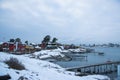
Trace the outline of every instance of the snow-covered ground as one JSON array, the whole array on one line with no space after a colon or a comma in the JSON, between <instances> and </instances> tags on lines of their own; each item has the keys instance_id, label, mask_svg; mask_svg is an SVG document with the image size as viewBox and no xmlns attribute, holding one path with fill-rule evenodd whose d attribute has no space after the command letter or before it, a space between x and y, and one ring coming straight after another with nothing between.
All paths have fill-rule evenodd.
<instances>
[{"instance_id":1,"label":"snow-covered ground","mask_svg":"<svg viewBox=\"0 0 120 80\"><path fill-rule=\"evenodd\" d=\"M45 61L33 58L28 57L28 55L15 55L7 53L0 52L0 75L3 75L8 74L12 77L11 78L10 80L17 80L22 76L26 78L26 79L23 80L110 80L107 76L97 75L84 76L84 77L75 76L75 73L73 72L64 71L66 70L58 65ZM4 63L4 61L10 59L11 57L16 58L24 65L26 69L24 70L16 70L8 67L8 65Z\"/></svg>"}]
</instances>

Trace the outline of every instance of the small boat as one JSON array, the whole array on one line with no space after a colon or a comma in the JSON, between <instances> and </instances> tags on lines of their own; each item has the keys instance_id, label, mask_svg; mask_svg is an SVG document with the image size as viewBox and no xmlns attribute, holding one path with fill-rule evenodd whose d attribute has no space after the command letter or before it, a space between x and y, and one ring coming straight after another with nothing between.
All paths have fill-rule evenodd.
<instances>
[{"instance_id":1,"label":"small boat","mask_svg":"<svg viewBox=\"0 0 120 80\"><path fill-rule=\"evenodd\" d=\"M105 61L108 63L113 62L111 60L107 60L109 61Z\"/></svg>"},{"instance_id":2,"label":"small boat","mask_svg":"<svg viewBox=\"0 0 120 80\"><path fill-rule=\"evenodd\" d=\"M98 55L104 55L104 52L98 52Z\"/></svg>"}]
</instances>

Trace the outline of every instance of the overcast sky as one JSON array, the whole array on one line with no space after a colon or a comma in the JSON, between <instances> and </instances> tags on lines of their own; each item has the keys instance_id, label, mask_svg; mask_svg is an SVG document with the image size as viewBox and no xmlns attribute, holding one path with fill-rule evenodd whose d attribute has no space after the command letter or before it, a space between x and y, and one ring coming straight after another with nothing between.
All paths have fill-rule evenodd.
<instances>
[{"instance_id":1,"label":"overcast sky","mask_svg":"<svg viewBox=\"0 0 120 80\"><path fill-rule=\"evenodd\" d=\"M11 38L15 38L19 37L20 38L24 41L25 40L27 40L31 42L41 42L41 41L45 35L51 35L51 37L57 37L59 41L57 42L68 43L73 43L77 44L82 43L107 43L111 42L120 43L120 1L118 0L0 0L0 41L6 41L10 39Z\"/></svg>"}]
</instances>

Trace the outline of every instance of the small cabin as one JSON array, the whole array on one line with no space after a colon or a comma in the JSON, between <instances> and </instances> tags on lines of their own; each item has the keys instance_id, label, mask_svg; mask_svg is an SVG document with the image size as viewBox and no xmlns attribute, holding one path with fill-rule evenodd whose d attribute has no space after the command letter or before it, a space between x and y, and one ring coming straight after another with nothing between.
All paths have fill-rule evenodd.
<instances>
[{"instance_id":1,"label":"small cabin","mask_svg":"<svg viewBox=\"0 0 120 80\"><path fill-rule=\"evenodd\" d=\"M25 44L18 44L18 48L17 46L18 49L16 50L20 51L24 51L26 46Z\"/></svg>"},{"instance_id":2,"label":"small cabin","mask_svg":"<svg viewBox=\"0 0 120 80\"><path fill-rule=\"evenodd\" d=\"M14 43L9 43L9 50L10 52L14 52L16 47Z\"/></svg>"},{"instance_id":3,"label":"small cabin","mask_svg":"<svg viewBox=\"0 0 120 80\"><path fill-rule=\"evenodd\" d=\"M2 50L6 52L7 51L9 50L9 43L8 42L4 42L2 45Z\"/></svg>"}]
</instances>

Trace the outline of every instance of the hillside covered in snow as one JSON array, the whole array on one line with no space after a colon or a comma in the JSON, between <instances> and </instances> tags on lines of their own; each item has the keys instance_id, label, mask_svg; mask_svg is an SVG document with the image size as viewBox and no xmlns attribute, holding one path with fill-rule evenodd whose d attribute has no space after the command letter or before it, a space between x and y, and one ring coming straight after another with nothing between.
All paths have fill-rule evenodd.
<instances>
[{"instance_id":1,"label":"hillside covered in snow","mask_svg":"<svg viewBox=\"0 0 120 80\"><path fill-rule=\"evenodd\" d=\"M60 66L49 62L34 58L32 58L27 55L15 55L7 53L0 52L0 76L6 75L6 74L10 75L11 79L9 80L89 80L87 79L92 80L110 80L107 76L97 75L91 75L82 77L78 76L77 75L76 77L74 72L65 71L65 69L61 67ZM10 60L10 58L14 58L18 60L25 68L26 69L20 70L19 70L12 68L7 64L5 62L6 60ZM52 51L49 55L48 53L50 52L47 53L43 51L43 53L46 53L45 55L48 56L51 54L54 56L55 53L53 52ZM61 54L60 54L58 55L65 56ZM35 53L34 53L34 54L38 55Z\"/></svg>"}]
</instances>

